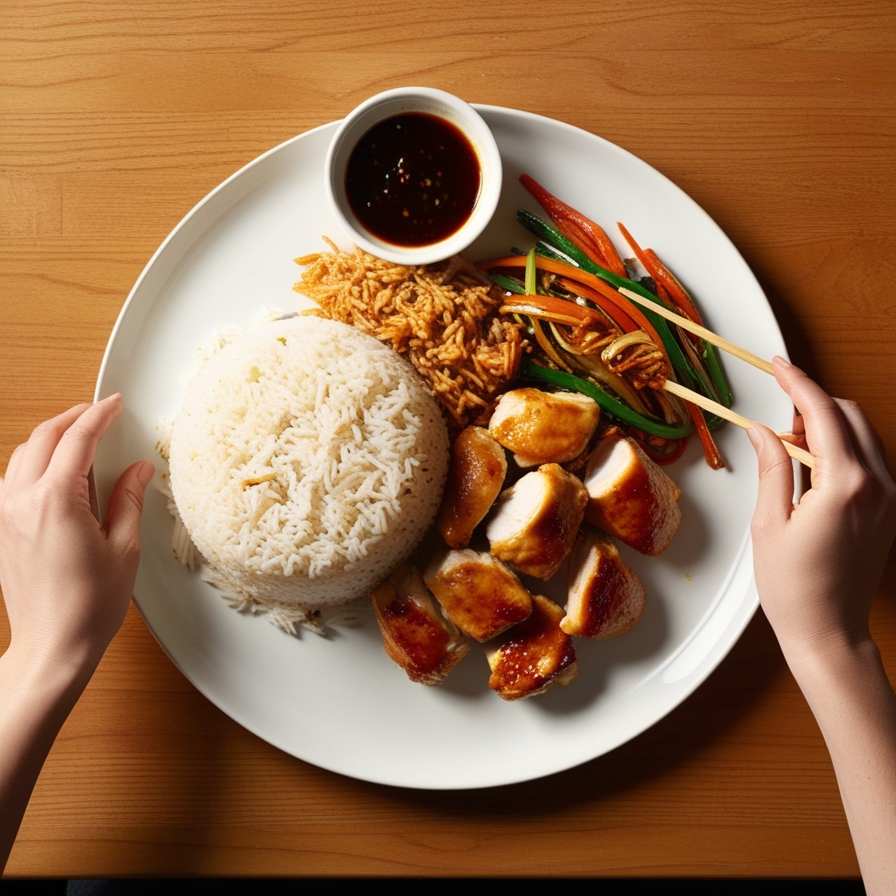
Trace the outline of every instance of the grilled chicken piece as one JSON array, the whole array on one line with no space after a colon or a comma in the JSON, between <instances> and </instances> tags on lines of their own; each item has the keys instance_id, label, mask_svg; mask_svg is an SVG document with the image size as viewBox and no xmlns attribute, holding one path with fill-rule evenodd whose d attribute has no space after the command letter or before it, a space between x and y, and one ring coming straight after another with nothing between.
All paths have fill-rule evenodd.
<instances>
[{"instance_id":1,"label":"grilled chicken piece","mask_svg":"<svg viewBox=\"0 0 896 896\"><path fill-rule=\"evenodd\" d=\"M435 557L424 573L425 582L452 621L465 632L480 641L486 641L528 617L532 609L531 596L512 571L499 560L487 553L466 549L446 552Z\"/></svg>"},{"instance_id":2,"label":"grilled chicken piece","mask_svg":"<svg viewBox=\"0 0 896 896\"><path fill-rule=\"evenodd\" d=\"M493 554L523 572L545 580L556 573L571 550L578 530L581 524L588 495L581 481L555 464L547 464L524 476L501 495L487 524L486 533Z\"/></svg>"},{"instance_id":3,"label":"grilled chicken piece","mask_svg":"<svg viewBox=\"0 0 896 896\"><path fill-rule=\"evenodd\" d=\"M578 675L578 668L571 638L560 629L559 624L564 611L547 597L532 595L533 609L529 618L505 633L486 653L492 673L488 685L504 699L510 701L540 694L553 684L566 685Z\"/></svg>"},{"instance_id":4,"label":"grilled chicken piece","mask_svg":"<svg viewBox=\"0 0 896 896\"><path fill-rule=\"evenodd\" d=\"M592 398L575 393L549 393L533 388L522 388L501 395L489 423L489 430L501 445L514 452L517 463L524 468L552 462L564 463L576 457L585 449L597 426L600 414L599 406Z\"/></svg>"},{"instance_id":5,"label":"grilled chicken piece","mask_svg":"<svg viewBox=\"0 0 896 896\"><path fill-rule=\"evenodd\" d=\"M506 452L488 431L481 427L469 426L460 433L451 448L451 456L443 498L436 522L437 528L444 541L452 548L462 548L467 546L477 525L483 520L500 492L507 470Z\"/></svg>"},{"instance_id":6,"label":"grilled chicken piece","mask_svg":"<svg viewBox=\"0 0 896 896\"><path fill-rule=\"evenodd\" d=\"M628 631L641 619L646 601L646 594L640 581L622 559L616 546L608 536L586 526L579 533L567 567L568 600L566 614L560 623L561 629L569 635L596 639L612 637Z\"/></svg>"},{"instance_id":7,"label":"grilled chicken piece","mask_svg":"<svg viewBox=\"0 0 896 896\"><path fill-rule=\"evenodd\" d=\"M653 461L631 440L614 434L599 442L592 454L585 472L584 482L589 498L585 511L585 520L642 553L655 557L667 549L679 526L681 514L677 501L681 491L658 465Z\"/></svg>"},{"instance_id":8,"label":"grilled chicken piece","mask_svg":"<svg viewBox=\"0 0 896 896\"><path fill-rule=\"evenodd\" d=\"M432 686L440 684L469 650L469 642L462 632L440 613L426 588L420 570L404 565L373 591L371 598L388 656L403 669L412 681Z\"/></svg>"}]
</instances>

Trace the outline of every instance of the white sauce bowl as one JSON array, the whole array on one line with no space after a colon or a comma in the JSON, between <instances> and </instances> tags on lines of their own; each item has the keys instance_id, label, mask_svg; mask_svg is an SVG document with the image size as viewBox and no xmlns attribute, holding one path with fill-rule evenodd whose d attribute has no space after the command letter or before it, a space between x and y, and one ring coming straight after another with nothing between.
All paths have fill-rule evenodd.
<instances>
[{"instance_id":1,"label":"white sauce bowl","mask_svg":"<svg viewBox=\"0 0 896 896\"><path fill-rule=\"evenodd\" d=\"M421 86L389 90L374 96L357 107L341 122L330 144L325 163L326 185L332 208L345 232L358 246L374 255L396 263L412 266L440 261L463 251L481 234L492 218L500 197L503 171L500 154L494 137L483 119L468 103L444 91ZM346 170L352 153L359 142L371 128L388 118L409 113L425 113L442 118L459 129L468 139L478 158L481 173L479 193L470 215L459 229L439 241L420 245L408 246L389 242L366 228L357 218L346 194Z\"/></svg>"}]
</instances>

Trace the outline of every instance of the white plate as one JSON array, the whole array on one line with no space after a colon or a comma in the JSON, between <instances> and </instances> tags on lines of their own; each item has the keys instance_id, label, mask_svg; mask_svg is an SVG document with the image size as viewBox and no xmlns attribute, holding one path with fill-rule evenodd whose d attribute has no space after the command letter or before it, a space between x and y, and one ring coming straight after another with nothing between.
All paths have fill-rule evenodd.
<instances>
[{"instance_id":1,"label":"white plate","mask_svg":"<svg viewBox=\"0 0 896 896\"><path fill-rule=\"evenodd\" d=\"M682 488L683 525L671 549L659 559L625 554L648 590L648 608L634 631L610 641L578 642L580 677L570 686L522 703L505 703L488 690L485 656L475 649L440 689L413 685L385 655L376 625L362 607L362 628L339 630L330 641L308 634L294 640L260 618L241 616L171 557L171 522L159 493L149 493L143 528L143 557L134 600L153 634L185 676L218 707L258 736L306 762L364 780L416 788L462 789L518 782L557 772L601 755L646 730L688 696L722 660L757 608L748 529L756 491L755 458L745 435L728 426L717 439L729 468L713 473L694 444L670 471ZM98 381L97 398L121 390L126 410L100 448L95 467L103 507L116 474L136 458L155 458L158 420L178 409L196 348L220 327L255 320L263 306L294 308L301 301L291 288L300 273L292 258L322 248L322 233L342 239L324 196L323 160L335 123L301 135L254 160L199 203L165 241L138 280L112 333ZM522 171L606 226L621 220L643 245L653 247L694 293L713 328L767 358L785 349L766 298L740 255L711 219L684 193L651 167L615 145L563 123L506 108L478 107L494 131L505 163L504 192L493 224L472 250L471 258L493 256L532 242L513 216L519 206L540 210L517 180ZM740 413L789 429L791 406L768 377L733 359L725 360Z\"/></svg>"}]
</instances>

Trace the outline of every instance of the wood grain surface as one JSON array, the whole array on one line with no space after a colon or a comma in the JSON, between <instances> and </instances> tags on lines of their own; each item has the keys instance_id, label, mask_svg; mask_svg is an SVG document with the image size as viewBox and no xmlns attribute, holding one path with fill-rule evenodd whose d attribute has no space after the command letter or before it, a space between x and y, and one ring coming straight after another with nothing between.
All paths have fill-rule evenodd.
<instances>
[{"instance_id":1,"label":"wood grain surface","mask_svg":"<svg viewBox=\"0 0 896 896\"><path fill-rule=\"evenodd\" d=\"M259 154L302 131L336 119L376 91L413 83L443 88L476 102L520 108L570 122L617 143L661 170L703 206L738 246L765 289L794 359L835 394L860 400L896 457L896 406L892 372L896 355L896 7L888 0L737 0L723 4L650 0L539 3L534 0L446 0L437 6L415 0L278 0L4 1L0 31L0 465L41 419L91 397L105 345L124 300L149 257L186 212L216 185ZM429 793L365 784L305 765L252 736L201 697L168 660L133 609L50 755L7 867L9 876L228 875L338 875L855 876L858 871L827 752L761 612L722 665L695 694L656 726L607 756L541 781L486 791ZM873 627L892 677L896 673L896 566L891 559L874 608ZM9 641L9 624L0 610L0 649Z\"/></svg>"}]
</instances>

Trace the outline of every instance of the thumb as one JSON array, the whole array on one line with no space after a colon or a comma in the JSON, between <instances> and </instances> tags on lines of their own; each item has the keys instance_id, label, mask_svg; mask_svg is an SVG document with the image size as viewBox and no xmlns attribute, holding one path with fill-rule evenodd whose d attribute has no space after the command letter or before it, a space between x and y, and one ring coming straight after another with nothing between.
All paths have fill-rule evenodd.
<instances>
[{"instance_id":1,"label":"thumb","mask_svg":"<svg viewBox=\"0 0 896 896\"><path fill-rule=\"evenodd\" d=\"M782 525L788 520L793 509L794 479L792 462L779 437L768 428L758 423L754 423L746 431L757 454L759 469L759 483L756 507L753 519L753 529L769 525L773 527Z\"/></svg>"},{"instance_id":2,"label":"thumb","mask_svg":"<svg viewBox=\"0 0 896 896\"><path fill-rule=\"evenodd\" d=\"M139 554L139 534L145 490L154 472L154 465L148 461L141 461L134 464L122 473L113 489L109 500L104 527L109 541L113 543L121 554Z\"/></svg>"}]
</instances>

